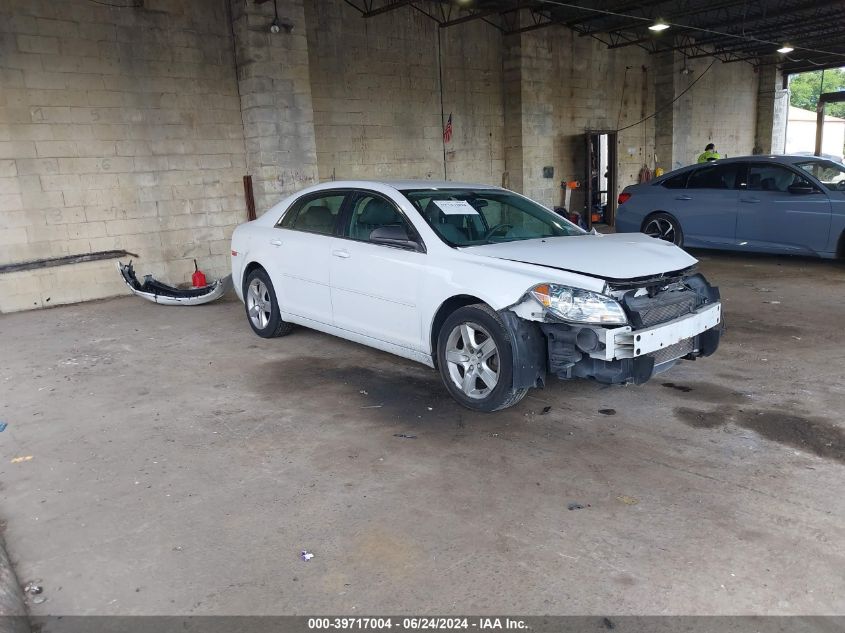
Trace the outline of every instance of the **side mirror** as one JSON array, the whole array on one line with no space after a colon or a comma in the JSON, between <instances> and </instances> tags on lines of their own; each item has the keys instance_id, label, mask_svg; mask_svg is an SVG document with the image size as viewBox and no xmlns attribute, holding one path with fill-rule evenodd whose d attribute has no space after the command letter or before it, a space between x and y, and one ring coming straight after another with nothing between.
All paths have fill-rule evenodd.
<instances>
[{"instance_id":1,"label":"side mirror","mask_svg":"<svg viewBox=\"0 0 845 633\"><path fill-rule=\"evenodd\" d=\"M374 229L370 234L369 240L374 243L419 251L423 250L417 241L410 238L405 228L400 225L389 225Z\"/></svg>"},{"instance_id":2,"label":"side mirror","mask_svg":"<svg viewBox=\"0 0 845 633\"><path fill-rule=\"evenodd\" d=\"M807 194L812 194L817 190L811 185L801 183L803 184L793 184L788 187L789 193L802 195Z\"/></svg>"}]
</instances>

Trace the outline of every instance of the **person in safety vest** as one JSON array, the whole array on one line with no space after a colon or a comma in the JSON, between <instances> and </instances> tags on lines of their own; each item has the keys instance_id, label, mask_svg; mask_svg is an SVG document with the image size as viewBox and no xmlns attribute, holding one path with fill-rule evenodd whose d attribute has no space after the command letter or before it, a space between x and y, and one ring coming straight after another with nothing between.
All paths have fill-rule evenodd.
<instances>
[{"instance_id":1,"label":"person in safety vest","mask_svg":"<svg viewBox=\"0 0 845 633\"><path fill-rule=\"evenodd\" d=\"M721 158L720 154L715 150L715 145L712 143L710 143L705 147L705 151L698 157L697 163L703 163Z\"/></svg>"}]
</instances>

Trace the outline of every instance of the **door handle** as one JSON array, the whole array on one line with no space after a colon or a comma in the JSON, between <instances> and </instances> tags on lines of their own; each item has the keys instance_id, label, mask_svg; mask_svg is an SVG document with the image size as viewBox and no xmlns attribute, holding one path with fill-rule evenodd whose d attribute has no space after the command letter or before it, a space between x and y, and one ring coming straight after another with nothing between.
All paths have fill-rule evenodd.
<instances>
[{"instance_id":1,"label":"door handle","mask_svg":"<svg viewBox=\"0 0 845 633\"><path fill-rule=\"evenodd\" d=\"M333 256L341 258L349 258L350 256L349 252L345 250L333 250L332 253Z\"/></svg>"},{"instance_id":2,"label":"door handle","mask_svg":"<svg viewBox=\"0 0 845 633\"><path fill-rule=\"evenodd\" d=\"M756 198L741 198L740 200L741 202L750 203L760 203L762 199Z\"/></svg>"},{"instance_id":3,"label":"door handle","mask_svg":"<svg viewBox=\"0 0 845 633\"><path fill-rule=\"evenodd\" d=\"M280 240L271 240L270 244L277 247L280 246L282 246L283 242Z\"/></svg>"},{"instance_id":4,"label":"door handle","mask_svg":"<svg viewBox=\"0 0 845 633\"><path fill-rule=\"evenodd\" d=\"M681 200L685 201L692 200L692 197L687 195L678 195L680 196L676 196L676 200Z\"/></svg>"}]
</instances>

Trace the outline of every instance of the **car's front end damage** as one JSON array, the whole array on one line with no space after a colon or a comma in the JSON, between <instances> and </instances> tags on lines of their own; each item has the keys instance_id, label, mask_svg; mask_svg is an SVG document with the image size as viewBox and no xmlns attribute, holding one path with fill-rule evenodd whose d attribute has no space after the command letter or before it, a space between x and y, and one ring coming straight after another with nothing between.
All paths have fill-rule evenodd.
<instances>
[{"instance_id":1,"label":"car's front end damage","mask_svg":"<svg viewBox=\"0 0 845 633\"><path fill-rule=\"evenodd\" d=\"M542 386L549 374L562 379L587 378L610 384L643 383L654 375L670 368L680 359L694 359L712 354L718 347L722 326L720 292L692 268L628 280L606 279L603 291L599 293L553 284L541 284L531 289L516 303L501 311L500 315L511 332L514 357L514 387Z\"/></svg>"}]
</instances>

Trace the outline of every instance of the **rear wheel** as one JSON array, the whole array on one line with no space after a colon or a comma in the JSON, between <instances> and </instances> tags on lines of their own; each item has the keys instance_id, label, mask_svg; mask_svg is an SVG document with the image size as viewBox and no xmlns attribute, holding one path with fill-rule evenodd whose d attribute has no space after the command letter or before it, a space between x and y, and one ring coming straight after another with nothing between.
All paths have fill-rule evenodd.
<instances>
[{"instance_id":1,"label":"rear wheel","mask_svg":"<svg viewBox=\"0 0 845 633\"><path fill-rule=\"evenodd\" d=\"M266 272L260 268L256 268L249 273L244 283L244 300L246 312L250 325L255 333L264 338L270 338L282 336L290 333L293 328L293 324L283 321L280 315L279 308L272 282Z\"/></svg>"},{"instance_id":2,"label":"rear wheel","mask_svg":"<svg viewBox=\"0 0 845 633\"><path fill-rule=\"evenodd\" d=\"M649 216L643 223L642 232L656 238L671 242L679 247L683 245L683 232L680 225L676 219L667 213L659 212Z\"/></svg>"},{"instance_id":3,"label":"rear wheel","mask_svg":"<svg viewBox=\"0 0 845 633\"><path fill-rule=\"evenodd\" d=\"M496 312L483 303L460 308L447 317L439 333L437 353L439 370L443 381L452 396L461 404L470 409L485 412L497 411L517 404L527 393L528 389L516 389L512 388L513 370L513 356L509 333Z\"/></svg>"}]
</instances>

